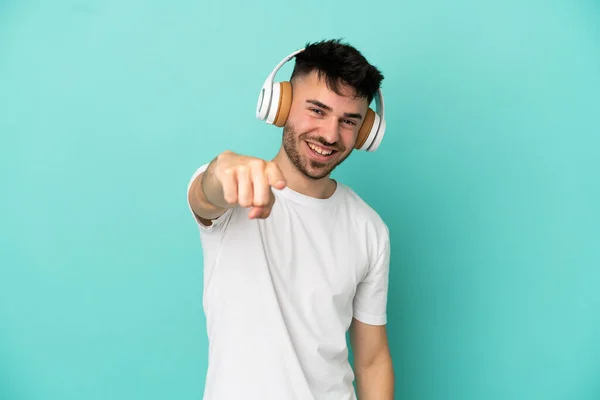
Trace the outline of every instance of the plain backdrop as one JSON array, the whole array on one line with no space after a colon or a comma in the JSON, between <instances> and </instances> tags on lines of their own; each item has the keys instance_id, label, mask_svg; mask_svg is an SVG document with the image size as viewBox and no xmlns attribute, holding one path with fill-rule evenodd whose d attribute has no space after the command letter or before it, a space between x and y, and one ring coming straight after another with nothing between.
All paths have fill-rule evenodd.
<instances>
[{"instance_id":1,"label":"plain backdrop","mask_svg":"<svg viewBox=\"0 0 600 400\"><path fill-rule=\"evenodd\" d=\"M381 214L391 230L392 258L389 303L389 333L396 374L397 400L592 400L600 398L600 9L598 1L494 1L460 0L302 1L294 2L258 1L2 0L0 4L0 394L2 400L109 400L201 399L207 363L207 340L202 304L202 254L198 233L186 205L186 185L195 169L225 149L270 159L280 146L281 130L258 122L254 114L260 88L267 75L282 58L311 41L340 37L356 47L383 71L388 131L379 150L372 154L355 152L333 175L353 188ZM287 80L293 64L287 64L277 78Z\"/></svg>"}]
</instances>

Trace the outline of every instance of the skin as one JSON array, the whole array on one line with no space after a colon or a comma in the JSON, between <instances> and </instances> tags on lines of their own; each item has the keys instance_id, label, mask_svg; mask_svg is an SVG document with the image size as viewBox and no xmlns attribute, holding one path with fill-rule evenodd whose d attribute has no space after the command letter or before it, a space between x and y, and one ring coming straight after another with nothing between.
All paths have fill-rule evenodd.
<instances>
[{"instance_id":1,"label":"skin","mask_svg":"<svg viewBox=\"0 0 600 400\"><path fill-rule=\"evenodd\" d=\"M218 155L209 165L206 171L193 182L189 198L192 208L202 222L208 225L229 208L237 206L250 208L249 218L268 218L275 200L270 188L282 189L286 186L300 193L317 198L327 198L333 194L337 184L330 176L333 170L351 154L362 122L368 109L367 99L355 97L352 87L341 87L341 95L329 89L324 81L315 73L292 80L293 99L289 115L283 130L282 144L276 156L270 161L226 151ZM393 400L394 375L387 334L386 326L372 326L353 319L350 329L350 338L353 351L358 396L362 400ZM319 145L322 150L334 150L330 156L323 158L313 153L308 144Z\"/></svg>"}]
</instances>

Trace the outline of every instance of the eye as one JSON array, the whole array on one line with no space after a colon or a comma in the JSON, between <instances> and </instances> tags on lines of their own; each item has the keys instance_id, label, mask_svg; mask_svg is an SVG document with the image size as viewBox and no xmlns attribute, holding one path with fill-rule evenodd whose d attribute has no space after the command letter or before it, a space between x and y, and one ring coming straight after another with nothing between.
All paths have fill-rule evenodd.
<instances>
[{"instance_id":1,"label":"eye","mask_svg":"<svg viewBox=\"0 0 600 400\"><path fill-rule=\"evenodd\" d=\"M321 110L316 108L311 108L310 110L314 112L322 115L323 114Z\"/></svg>"},{"instance_id":2,"label":"eye","mask_svg":"<svg viewBox=\"0 0 600 400\"><path fill-rule=\"evenodd\" d=\"M352 120L344 120L343 122L347 124L349 124L353 126L357 124Z\"/></svg>"}]
</instances>

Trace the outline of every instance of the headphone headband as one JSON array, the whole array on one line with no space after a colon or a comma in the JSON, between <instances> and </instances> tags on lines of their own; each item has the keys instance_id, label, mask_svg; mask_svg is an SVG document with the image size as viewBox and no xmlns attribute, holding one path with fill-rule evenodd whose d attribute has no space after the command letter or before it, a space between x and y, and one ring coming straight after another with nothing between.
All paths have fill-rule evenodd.
<instances>
[{"instance_id":1,"label":"headphone headband","mask_svg":"<svg viewBox=\"0 0 600 400\"><path fill-rule=\"evenodd\" d=\"M304 51L306 49L302 48L293 52L279 62L265 81L264 85L272 85L274 78L277 73L282 67L283 65L289 61L298 54Z\"/></svg>"},{"instance_id":2,"label":"headphone headband","mask_svg":"<svg viewBox=\"0 0 600 400\"><path fill-rule=\"evenodd\" d=\"M273 87L274 79L277 73L285 63L289 61L296 55L303 51L304 51L304 47L293 52L287 56L278 63L273 70L267 77L261 89L261 91L256 109L256 117L261 120L265 120L268 112L271 106L271 101L273 93ZM265 100L269 103L263 104Z\"/></svg>"},{"instance_id":3,"label":"headphone headband","mask_svg":"<svg viewBox=\"0 0 600 400\"><path fill-rule=\"evenodd\" d=\"M261 120L271 124L275 123L282 106L282 97L286 94L281 91L286 91L291 93L291 85L287 82L275 83L275 76L282 66L298 54L305 50L305 48L301 48L291 53L279 62L265 80L261 89L256 109L256 117ZM375 111L372 125L369 129L363 142L359 145L358 150L375 151L378 147L384 135L386 126L384 110L384 99L382 90L379 88L374 96L375 104ZM289 97L287 107L292 100ZM286 84L286 86L281 85Z\"/></svg>"}]
</instances>

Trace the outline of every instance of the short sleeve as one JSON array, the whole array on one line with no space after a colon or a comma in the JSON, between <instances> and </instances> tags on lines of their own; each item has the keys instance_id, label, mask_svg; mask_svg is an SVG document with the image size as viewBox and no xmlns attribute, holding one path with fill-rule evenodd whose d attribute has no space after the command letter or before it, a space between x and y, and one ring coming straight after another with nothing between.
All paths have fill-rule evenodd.
<instances>
[{"instance_id":1,"label":"short sleeve","mask_svg":"<svg viewBox=\"0 0 600 400\"><path fill-rule=\"evenodd\" d=\"M375 325L385 325L387 322L387 302L389 279L390 249L389 235L386 234L382 241L379 252L370 267L363 280L358 284L353 303L354 311L354 318L366 324Z\"/></svg>"},{"instance_id":2,"label":"short sleeve","mask_svg":"<svg viewBox=\"0 0 600 400\"><path fill-rule=\"evenodd\" d=\"M197 177L207 169L209 164L207 163L198 168L193 174L188 184L187 188L186 197L189 211L191 212L193 218L197 224L202 233L209 233L216 232L223 229L226 224L230 218L232 213L233 208L228 209L227 211L217 218L213 220L211 225L207 225L202 222L198 217L193 210L189 201L189 193L191 189L192 184Z\"/></svg>"}]
</instances>

